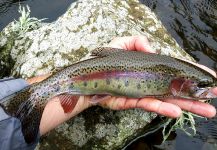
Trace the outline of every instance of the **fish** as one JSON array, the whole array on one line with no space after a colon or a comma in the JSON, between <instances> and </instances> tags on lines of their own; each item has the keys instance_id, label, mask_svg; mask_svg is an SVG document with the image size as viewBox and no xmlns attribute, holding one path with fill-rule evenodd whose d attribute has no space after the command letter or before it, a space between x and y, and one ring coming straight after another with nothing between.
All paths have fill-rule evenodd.
<instances>
[{"instance_id":1,"label":"fish","mask_svg":"<svg viewBox=\"0 0 217 150\"><path fill-rule=\"evenodd\" d=\"M19 119L21 123L24 137L27 143L31 143L38 137L39 126L43 111L48 101L54 97L58 97L65 113L71 112L77 104L78 97L82 95L90 95L94 97L91 101L96 102L104 99L99 97L110 96L133 98L155 97L161 99L171 97L176 98L195 99L206 99L217 97L210 90L217 85L217 80L215 76L195 65L186 61L168 56L150 53L146 53L137 51L128 51L121 49L106 47L98 47L91 54L92 58L73 64L57 72L48 78L38 83L36 83L25 88L2 100L1 104L9 114ZM99 100L96 99L94 95L98 95Z\"/></svg>"}]
</instances>

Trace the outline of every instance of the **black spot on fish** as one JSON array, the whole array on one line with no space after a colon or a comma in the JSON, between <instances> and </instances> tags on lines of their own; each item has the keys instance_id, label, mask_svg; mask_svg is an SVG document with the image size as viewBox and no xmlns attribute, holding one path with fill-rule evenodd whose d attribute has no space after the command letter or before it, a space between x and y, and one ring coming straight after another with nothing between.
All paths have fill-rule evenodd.
<instances>
[{"instance_id":1,"label":"black spot on fish","mask_svg":"<svg viewBox=\"0 0 217 150\"><path fill-rule=\"evenodd\" d=\"M94 88L97 88L98 84L96 81L94 84Z\"/></svg>"},{"instance_id":2,"label":"black spot on fish","mask_svg":"<svg viewBox=\"0 0 217 150\"><path fill-rule=\"evenodd\" d=\"M119 77L115 77L116 80L119 80Z\"/></svg>"},{"instance_id":3,"label":"black spot on fish","mask_svg":"<svg viewBox=\"0 0 217 150\"><path fill-rule=\"evenodd\" d=\"M87 85L87 82L85 81L84 80L83 84L86 88Z\"/></svg>"},{"instance_id":4,"label":"black spot on fish","mask_svg":"<svg viewBox=\"0 0 217 150\"><path fill-rule=\"evenodd\" d=\"M125 80L125 85L126 87L129 86L129 81L127 80Z\"/></svg>"},{"instance_id":5,"label":"black spot on fish","mask_svg":"<svg viewBox=\"0 0 217 150\"><path fill-rule=\"evenodd\" d=\"M74 86L71 82L70 87L71 88L75 87Z\"/></svg>"},{"instance_id":6,"label":"black spot on fish","mask_svg":"<svg viewBox=\"0 0 217 150\"><path fill-rule=\"evenodd\" d=\"M110 80L108 79L106 79L106 84L109 85L110 84Z\"/></svg>"},{"instance_id":7,"label":"black spot on fish","mask_svg":"<svg viewBox=\"0 0 217 150\"><path fill-rule=\"evenodd\" d=\"M152 86L149 84L147 84L147 88L150 88Z\"/></svg>"},{"instance_id":8,"label":"black spot on fish","mask_svg":"<svg viewBox=\"0 0 217 150\"><path fill-rule=\"evenodd\" d=\"M56 87L54 92L58 92L60 90L60 86L58 86Z\"/></svg>"},{"instance_id":9,"label":"black spot on fish","mask_svg":"<svg viewBox=\"0 0 217 150\"><path fill-rule=\"evenodd\" d=\"M137 89L141 89L141 86L138 82L137 87Z\"/></svg>"},{"instance_id":10,"label":"black spot on fish","mask_svg":"<svg viewBox=\"0 0 217 150\"><path fill-rule=\"evenodd\" d=\"M118 89L122 88L121 87L121 85L118 85Z\"/></svg>"},{"instance_id":11,"label":"black spot on fish","mask_svg":"<svg viewBox=\"0 0 217 150\"><path fill-rule=\"evenodd\" d=\"M161 88L159 86L156 87L156 88L158 92Z\"/></svg>"}]
</instances>

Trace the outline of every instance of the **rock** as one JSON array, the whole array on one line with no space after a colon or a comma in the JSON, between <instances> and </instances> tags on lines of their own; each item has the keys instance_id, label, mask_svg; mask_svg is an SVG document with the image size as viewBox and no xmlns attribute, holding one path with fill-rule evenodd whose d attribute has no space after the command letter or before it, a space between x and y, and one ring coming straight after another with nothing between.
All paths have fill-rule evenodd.
<instances>
[{"instance_id":1,"label":"rock","mask_svg":"<svg viewBox=\"0 0 217 150\"><path fill-rule=\"evenodd\" d=\"M9 47L5 46L10 41L9 39L11 32L6 32L11 30L10 26L6 27L2 32L5 36L1 36L0 48L4 47L4 51L14 60L15 64L12 69L12 75L26 78L48 73L53 71L57 68L67 66L79 60L88 58L88 55L94 48L105 45L115 37L119 36L140 35L147 36L153 49L157 52L164 55L169 55L175 57L181 57L186 59L193 60L185 51L181 49L174 39L169 35L163 26L150 9L140 3L136 0L128 0L124 1L116 0L78 0L72 4L64 15L60 17L57 21L44 25L38 29L27 32L21 36L16 37ZM145 126L158 115L137 109L122 111L114 111L106 110L98 107L94 107L87 110L51 132L44 138L38 148L41 149L117 149L122 147L128 142L137 136L145 133Z\"/></svg>"},{"instance_id":2,"label":"rock","mask_svg":"<svg viewBox=\"0 0 217 150\"><path fill-rule=\"evenodd\" d=\"M101 46L109 42L113 38L118 36L139 35L144 35L148 37L154 50L162 54L170 55L176 57L185 57L185 59L191 59L178 45L174 39L168 34L163 26L153 13L146 7L135 0L121 1L113 1L102 0L98 1L77 1L72 4L66 13L55 22L45 25L38 29L27 33L22 37L18 38L13 42L11 42L10 46L5 48L7 52L9 51L12 58L16 62L12 71L12 75L20 76L25 78L47 73L59 67L67 66L79 60L87 55L90 51L96 47ZM10 33L10 26L1 33ZM1 44L0 48L6 44Z\"/></svg>"},{"instance_id":3,"label":"rock","mask_svg":"<svg viewBox=\"0 0 217 150\"><path fill-rule=\"evenodd\" d=\"M13 67L15 62L13 60L11 57L10 52L11 46L15 43L13 43L14 41L12 37L14 36L12 35L11 37L7 37L4 33L0 33L0 78L7 76L9 76L11 72L11 68Z\"/></svg>"},{"instance_id":4,"label":"rock","mask_svg":"<svg viewBox=\"0 0 217 150\"><path fill-rule=\"evenodd\" d=\"M73 119L72 119L55 129L55 131L51 131L47 136L43 138L38 148L39 150L48 149L88 149L86 150L93 149L120 149L128 143L133 139L142 134L146 132L145 127L148 124L156 117L156 114L142 111L144 110L139 109L120 111L112 111L98 107L94 107L88 109Z\"/></svg>"}]
</instances>

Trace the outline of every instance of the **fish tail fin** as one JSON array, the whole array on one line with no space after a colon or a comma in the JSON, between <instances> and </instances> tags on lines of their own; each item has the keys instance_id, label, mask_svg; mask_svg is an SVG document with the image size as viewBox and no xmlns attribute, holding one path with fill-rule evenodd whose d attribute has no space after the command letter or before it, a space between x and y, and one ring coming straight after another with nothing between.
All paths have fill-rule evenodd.
<instances>
[{"instance_id":1,"label":"fish tail fin","mask_svg":"<svg viewBox=\"0 0 217 150\"><path fill-rule=\"evenodd\" d=\"M34 107L37 105L35 105L33 100L28 100L24 102L20 105L20 106L17 112L16 111L15 117L19 119L21 123L22 127L22 132L25 140L28 144L32 143L36 140L39 135L39 127L42 115L43 110L38 109L40 108Z\"/></svg>"}]
</instances>

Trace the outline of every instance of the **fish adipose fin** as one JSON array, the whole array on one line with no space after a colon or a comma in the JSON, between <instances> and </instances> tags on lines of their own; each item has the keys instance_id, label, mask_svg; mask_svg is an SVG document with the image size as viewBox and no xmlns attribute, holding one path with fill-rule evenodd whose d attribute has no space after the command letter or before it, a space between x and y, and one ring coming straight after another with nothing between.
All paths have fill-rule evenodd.
<instances>
[{"instance_id":1,"label":"fish adipose fin","mask_svg":"<svg viewBox=\"0 0 217 150\"><path fill-rule=\"evenodd\" d=\"M116 53L126 51L123 49L114 48L108 47L100 47L95 49L91 52L91 56L96 56L103 57Z\"/></svg>"},{"instance_id":2,"label":"fish adipose fin","mask_svg":"<svg viewBox=\"0 0 217 150\"><path fill-rule=\"evenodd\" d=\"M36 107L34 107L33 102L30 100L28 100L21 104L20 108L19 109L15 115L20 121L22 126L22 131L24 138L26 142L26 143L30 144L34 142L37 138L39 135L39 127L42 115L43 110L41 110Z\"/></svg>"},{"instance_id":3,"label":"fish adipose fin","mask_svg":"<svg viewBox=\"0 0 217 150\"><path fill-rule=\"evenodd\" d=\"M68 113L72 112L72 111L76 105L78 101L79 97L78 95L73 95L67 94L65 95L59 95L58 97L60 100L61 105L64 111L64 113Z\"/></svg>"}]
</instances>

